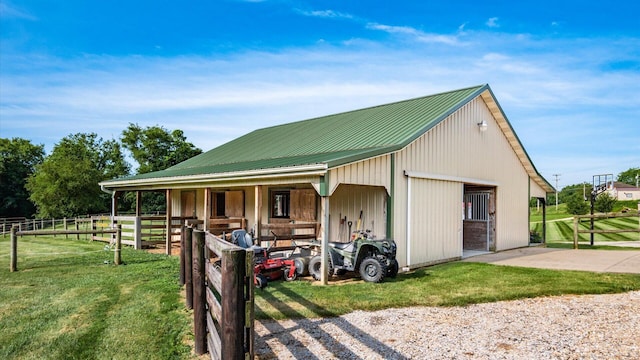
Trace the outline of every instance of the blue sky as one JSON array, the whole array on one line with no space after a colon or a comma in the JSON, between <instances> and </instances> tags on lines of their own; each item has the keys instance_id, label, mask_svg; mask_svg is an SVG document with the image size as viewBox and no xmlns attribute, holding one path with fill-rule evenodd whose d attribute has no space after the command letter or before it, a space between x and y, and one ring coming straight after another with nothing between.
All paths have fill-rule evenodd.
<instances>
[{"instance_id":1,"label":"blue sky","mask_svg":"<svg viewBox=\"0 0 640 360\"><path fill-rule=\"evenodd\" d=\"M94 132L105 139L118 138L129 123L183 130L188 140L205 151L257 128L488 83L539 172L555 186L555 174L560 174L559 187L593 180L591 175L617 173L640 165L640 3L635 1L339 1L76 1L0 1L0 138L22 137L43 145L48 153L63 136L79 132Z\"/></svg>"}]
</instances>

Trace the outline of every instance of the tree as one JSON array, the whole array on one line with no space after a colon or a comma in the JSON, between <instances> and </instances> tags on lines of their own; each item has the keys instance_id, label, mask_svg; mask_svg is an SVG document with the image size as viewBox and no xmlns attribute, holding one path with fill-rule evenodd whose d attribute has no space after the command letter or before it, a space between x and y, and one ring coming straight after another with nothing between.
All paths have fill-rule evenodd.
<instances>
[{"instance_id":1,"label":"tree","mask_svg":"<svg viewBox=\"0 0 640 360\"><path fill-rule=\"evenodd\" d=\"M160 126L154 126L142 128L139 125L130 123L127 129L123 131L121 140L124 147L130 151L134 159L139 165L137 172L139 174L162 170L186 160L203 152L191 143L186 141L186 138L181 130L175 130L171 132ZM143 194L142 209L144 213L151 213L159 211L164 211L166 207L166 197L164 193L157 193L153 192ZM124 200L128 202L133 202L133 193L127 193Z\"/></svg>"},{"instance_id":2,"label":"tree","mask_svg":"<svg viewBox=\"0 0 640 360\"><path fill-rule=\"evenodd\" d=\"M129 166L124 159L119 143L113 140L104 141L94 133L89 134L77 133L64 138L54 146L53 152L38 166L36 172L28 179L27 187L31 194L30 198L37 206L39 215L43 217L69 217L84 214L109 212L110 208L110 195L100 190L98 182L129 174Z\"/></svg>"},{"instance_id":3,"label":"tree","mask_svg":"<svg viewBox=\"0 0 640 360\"><path fill-rule=\"evenodd\" d=\"M590 208L589 204L585 200L581 193L576 192L571 196L567 200L566 205L567 203L567 210L570 214L577 215L583 215L589 212Z\"/></svg>"},{"instance_id":4,"label":"tree","mask_svg":"<svg viewBox=\"0 0 640 360\"><path fill-rule=\"evenodd\" d=\"M162 170L179 163L201 153L203 151L196 147L191 143L186 141L186 138L181 130L175 130L171 132L160 126L154 126L145 128L141 128L139 125L130 123L127 129L123 131L121 140L124 147L130 151L134 159L139 165L137 172L139 174Z\"/></svg>"},{"instance_id":5,"label":"tree","mask_svg":"<svg viewBox=\"0 0 640 360\"><path fill-rule=\"evenodd\" d=\"M20 138L11 138L13 139L0 138L0 217L15 217L19 216L30 217L35 214L36 209L33 203L29 199L29 194L25 186L28 177L33 174L37 165L42 163L45 154L43 145L34 145L28 140Z\"/></svg>"},{"instance_id":6,"label":"tree","mask_svg":"<svg viewBox=\"0 0 640 360\"><path fill-rule=\"evenodd\" d=\"M614 206L617 201L617 199L611 196L607 191L598 195L595 201L594 205L594 209L600 212L607 213L612 211Z\"/></svg>"},{"instance_id":7,"label":"tree","mask_svg":"<svg viewBox=\"0 0 640 360\"><path fill-rule=\"evenodd\" d=\"M616 181L631 185L635 185L636 183L636 176L640 176L640 167L636 167L638 168L631 168L619 174Z\"/></svg>"}]
</instances>

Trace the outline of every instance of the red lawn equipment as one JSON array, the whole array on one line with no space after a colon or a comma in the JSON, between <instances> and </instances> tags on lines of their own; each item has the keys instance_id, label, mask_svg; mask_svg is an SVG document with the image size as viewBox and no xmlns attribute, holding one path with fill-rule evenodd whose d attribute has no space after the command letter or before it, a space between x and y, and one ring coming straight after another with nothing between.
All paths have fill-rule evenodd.
<instances>
[{"instance_id":1,"label":"red lawn equipment","mask_svg":"<svg viewBox=\"0 0 640 360\"><path fill-rule=\"evenodd\" d=\"M231 242L245 249L253 249L254 253L254 285L261 289L265 288L269 281L277 280L283 277L287 281L292 281L296 279L297 275L295 261L291 259L274 258L270 258L269 253L271 246L266 249L253 244L253 239L251 235L244 230L234 230L231 235ZM276 240L274 237L274 244Z\"/></svg>"}]
</instances>

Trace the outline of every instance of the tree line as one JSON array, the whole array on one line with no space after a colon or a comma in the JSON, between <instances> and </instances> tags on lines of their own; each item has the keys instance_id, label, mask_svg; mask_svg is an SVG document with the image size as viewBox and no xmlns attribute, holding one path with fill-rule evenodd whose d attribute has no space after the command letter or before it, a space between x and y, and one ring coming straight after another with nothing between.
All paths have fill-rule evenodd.
<instances>
[{"instance_id":1,"label":"tree line","mask_svg":"<svg viewBox=\"0 0 640 360\"><path fill-rule=\"evenodd\" d=\"M567 204L567 212L576 215L582 215L590 212L590 198L593 187L592 184L583 183L565 186L558 193L558 204ZM594 202L594 209L599 212L611 212L617 200L611 196L608 192L603 192L597 196ZM633 167L619 174L614 181L631 185L636 185L636 178L640 173L640 167ZM549 193L546 200L547 204L555 204L555 193ZM535 206L535 199L532 199L531 206Z\"/></svg>"},{"instance_id":2,"label":"tree line","mask_svg":"<svg viewBox=\"0 0 640 360\"><path fill-rule=\"evenodd\" d=\"M21 138L0 138L0 217L31 217L58 218L89 214L110 212L111 195L102 191L97 183L105 180L162 170L201 153L201 150L188 141L181 130L170 131L160 126L141 127L137 124L130 123L118 139L105 140L94 133L79 133L68 135L55 144L51 153L46 155L43 145L34 144L29 140ZM150 193L144 195L143 212L163 211L166 203L164 194ZM133 194L128 194L119 201L119 211L132 211L135 206L135 198ZM126 159L125 151L129 152L137 167L135 171Z\"/></svg>"}]
</instances>

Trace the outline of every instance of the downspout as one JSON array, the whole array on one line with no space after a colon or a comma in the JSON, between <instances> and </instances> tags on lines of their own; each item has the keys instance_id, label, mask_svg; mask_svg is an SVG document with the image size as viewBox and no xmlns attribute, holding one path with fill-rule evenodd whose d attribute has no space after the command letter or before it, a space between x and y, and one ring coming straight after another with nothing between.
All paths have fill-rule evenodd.
<instances>
[{"instance_id":1,"label":"downspout","mask_svg":"<svg viewBox=\"0 0 640 360\"><path fill-rule=\"evenodd\" d=\"M108 190L103 186L105 185L100 185L100 187L103 192L111 195L111 212L110 221L112 229L114 226L114 217L116 212L115 205L115 195L116 191L114 190Z\"/></svg>"}]
</instances>

